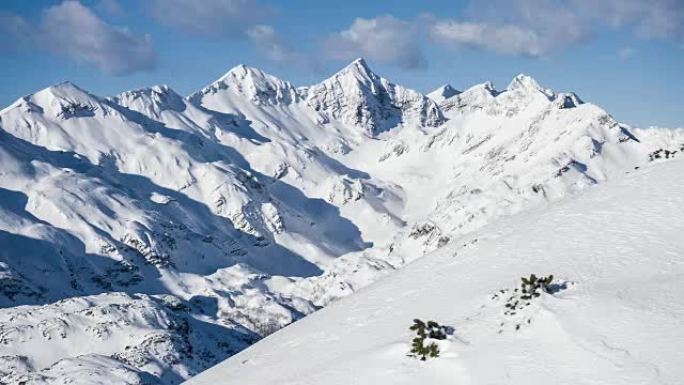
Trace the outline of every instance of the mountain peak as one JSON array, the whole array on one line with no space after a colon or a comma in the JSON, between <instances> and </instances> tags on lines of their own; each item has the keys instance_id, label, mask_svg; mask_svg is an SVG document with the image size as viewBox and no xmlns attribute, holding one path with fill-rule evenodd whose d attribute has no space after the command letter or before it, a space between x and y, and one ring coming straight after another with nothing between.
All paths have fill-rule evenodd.
<instances>
[{"instance_id":1,"label":"mountain peak","mask_svg":"<svg viewBox=\"0 0 684 385\"><path fill-rule=\"evenodd\" d=\"M21 97L9 106L0 110L0 114L13 110L29 113L35 112L65 119L72 117L89 116L95 115L97 110L109 110L108 101L96 96L81 88L69 81L64 81L55 84L31 94Z\"/></svg>"},{"instance_id":2,"label":"mountain peak","mask_svg":"<svg viewBox=\"0 0 684 385\"><path fill-rule=\"evenodd\" d=\"M74 96L82 94L86 94L89 95L89 93L70 81L62 81L37 92L36 94L41 93L50 93L56 96Z\"/></svg>"},{"instance_id":3,"label":"mountain peak","mask_svg":"<svg viewBox=\"0 0 684 385\"><path fill-rule=\"evenodd\" d=\"M379 79L380 77L374 73L367 63L363 58L357 58L341 70L332 76L330 79L334 79L343 77L346 78L352 78L363 83L372 82Z\"/></svg>"},{"instance_id":4,"label":"mountain peak","mask_svg":"<svg viewBox=\"0 0 684 385\"><path fill-rule=\"evenodd\" d=\"M507 88L507 90L524 89L538 90L542 90L541 86L538 83L535 79L528 75L522 73L515 76Z\"/></svg>"},{"instance_id":5,"label":"mountain peak","mask_svg":"<svg viewBox=\"0 0 684 385\"><path fill-rule=\"evenodd\" d=\"M538 92L540 92L547 96L547 97L552 98L554 95L553 91L543 88L539 84L535 79L528 75L521 73L515 77L511 82L506 89L508 91Z\"/></svg>"},{"instance_id":6,"label":"mountain peak","mask_svg":"<svg viewBox=\"0 0 684 385\"><path fill-rule=\"evenodd\" d=\"M167 85L156 85L151 87L124 92L111 99L115 102L125 107L153 116L158 117L160 112L164 110L171 110L182 111L186 108L182 97Z\"/></svg>"},{"instance_id":7,"label":"mountain peak","mask_svg":"<svg viewBox=\"0 0 684 385\"><path fill-rule=\"evenodd\" d=\"M357 64L362 66L367 67L367 64L364 58L360 57L359 57L354 60L349 64Z\"/></svg>"},{"instance_id":8,"label":"mountain peak","mask_svg":"<svg viewBox=\"0 0 684 385\"><path fill-rule=\"evenodd\" d=\"M216 81L225 81L229 79L257 79L276 78L255 67L249 66L244 64L240 64L232 68Z\"/></svg>"},{"instance_id":9,"label":"mountain peak","mask_svg":"<svg viewBox=\"0 0 684 385\"><path fill-rule=\"evenodd\" d=\"M438 103L440 103L443 101L461 93L461 92L449 84L445 84L426 95L429 98Z\"/></svg>"},{"instance_id":10,"label":"mountain peak","mask_svg":"<svg viewBox=\"0 0 684 385\"><path fill-rule=\"evenodd\" d=\"M200 102L206 95L220 94L237 96L240 98L246 98L252 102L261 105L283 103L288 104L297 100L298 96L296 90L292 84L277 77L269 74L260 69L242 64L232 68L224 75L216 81L188 98L191 102L196 103Z\"/></svg>"},{"instance_id":11,"label":"mountain peak","mask_svg":"<svg viewBox=\"0 0 684 385\"><path fill-rule=\"evenodd\" d=\"M373 72L372 71L368 65L364 58L357 58L348 65L347 67L353 67L357 69L362 72L369 73Z\"/></svg>"},{"instance_id":12,"label":"mountain peak","mask_svg":"<svg viewBox=\"0 0 684 385\"><path fill-rule=\"evenodd\" d=\"M69 81L62 81L26 97L27 99L31 99L38 104L43 106L52 105L61 105L77 103L90 104L90 105L99 104L99 98Z\"/></svg>"},{"instance_id":13,"label":"mountain peak","mask_svg":"<svg viewBox=\"0 0 684 385\"><path fill-rule=\"evenodd\" d=\"M120 94L119 96L128 95L149 95L154 94L175 95L180 95L174 91L171 87L165 84L160 85L155 85L151 87L144 88L126 91Z\"/></svg>"},{"instance_id":14,"label":"mountain peak","mask_svg":"<svg viewBox=\"0 0 684 385\"><path fill-rule=\"evenodd\" d=\"M357 127L363 127L367 135L374 136L402 124L412 124L425 127L436 127L444 122L444 118L435 102L416 91L396 85L374 73L369 67L364 59L360 58L355 60L341 70L322 82L313 86L302 88L301 91L310 106L320 113L325 114L332 118Z\"/></svg>"},{"instance_id":15,"label":"mountain peak","mask_svg":"<svg viewBox=\"0 0 684 385\"><path fill-rule=\"evenodd\" d=\"M166 94L171 93L176 94L176 92L169 86L165 84L161 84L163 85L156 85L150 88L153 90L151 91L162 94Z\"/></svg>"},{"instance_id":16,"label":"mountain peak","mask_svg":"<svg viewBox=\"0 0 684 385\"><path fill-rule=\"evenodd\" d=\"M471 107L480 108L493 102L496 97L501 93L495 89L494 84L490 81L486 81L486 82L475 85L455 95L449 100L445 99L441 102L438 102L445 112L454 109L459 109L465 107ZM436 101L434 94L442 89L441 88L428 95Z\"/></svg>"},{"instance_id":17,"label":"mountain peak","mask_svg":"<svg viewBox=\"0 0 684 385\"><path fill-rule=\"evenodd\" d=\"M496 88L492 81L486 81L486 82L474 85L466 90L461 92L461 94L471 94L475 93L480 94L492 96L497 96L500 92Z\"/></svg>"}]
</instances>

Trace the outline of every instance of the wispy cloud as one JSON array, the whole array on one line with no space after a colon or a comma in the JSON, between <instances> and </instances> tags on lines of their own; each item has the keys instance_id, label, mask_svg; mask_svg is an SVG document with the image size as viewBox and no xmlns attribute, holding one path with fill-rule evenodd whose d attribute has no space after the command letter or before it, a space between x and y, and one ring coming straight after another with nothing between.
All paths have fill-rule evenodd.
<instances>
[{"instance_id":1,"label":"wispy cloud","mask_svg":"<svg viewBox=\"0 0 684 385\"><path fill-rule=\"evenodd\" d=\"M600 27L624 31L638 38L655 39L667 39L684 43L684 1L678 0L506 0L477 1L472 0L463 15L457 18L444 18L434 15L423 16L412 19L400 19L389 15L366 19L358 18L346 29L333 34L326 40L325 51L327 57L347 60L357 56L364 56L374 60L393 63L404 68L417 68L425 65L425 60L421 47L436 44L452 48L469 47L502 54L544 57L572 46L591 40ZM623 52L622 57L634 54Z\"/></svg>"},{"instance_id":2,"label":"wispy cloud","mask_svg":"<svg viewBox=\"0 0 684 385\"><path fill-rule=\"evenodd\" d=\"M254 0L151 0L148 5L152 15L158 23L189 33L207 36L237 38L242 38L246 36L249 28L268 20L273 13L272 9Z\"/></svg>"},{"instance_id":3,"label":"wispy cloud","mask_svg":"<svg viewBox=\"0 0 684 385\"><path fill-rule=\"evenodd\" d=\"M0 32L2 32L13 39L16 43L18 39L24 41L23 37L27 34L31 33L32 26L22 17L13 13L8 12L4 11L0 11Z\"/></svg>"},{"instance_id":4,"label":"wispy cloud","mask_svg":"<svg viewBox=\"0 0 684 385\"><path fill-rule=\"evenodd\" d=\"M185 33L204 37L234 39L248 39L258 51L262 53L266 59L277 62L289 61L298 63L306 60L305 55L298 51L272 26L267 23L276 15L274 9L256 0L151 0L148 6L152 16L158 23L178 30Z\"/></svg>"},{"instance_id":5,"label":"wispy cloud","mask_svg":"<svg viewBox=\"0 0 684 385\"><path fill-rule=\"evenodd\" d=\"M633 30L638 36L648 38L684 40L684 3L680 0L652 0L648 1L638 0L604 0L600 1L584 0L573 0L570 4L574 11L595 22L607 23L614 28L628 28Z\"/></svg>"},{"instance_id":6,"label":"wispy cloud","mask_svg":"<svg viewBox=\"0 0 684 385\"><path fill-rule=\"evenodd\" d=\"M325 42L325 51L328 57L335 59L350 60L357 57L364 57L377 61L394 63L405 68L420 68L425 66L426 61L419 47L419 37L420 29L415 23L399 19L392 16L383 16L369 19L356 18L349 28L329 36Z\"/></svg>"},{"instance_id":7,"label":"wispy cloud","mask_svg":"<svg viewBox=\"0 0 684 385\"><path fill-rule=\"evenodd\" d=\"M500 25L481 23L462 22L451 20L441 20L434 23L430 29L430 35L443 44L455 46L469 46L493 51L505 54L522 54L532 56L539 56L545 51L538 33L533 30L512 24Z\"/></svg>"},{"instance_id":8,"label":"wispy cloud","mask_svg":"<svg viewBox=\"0 0 684 385\"><path fill-rule=\"evenodd\" d=\"M155 66L157 58L150 35L137 35L126 28L112 25L105 22L87 7L77 1L69 0L48 8L43 11L39 22L35 25L17 15L9 14L0 17L4 31L22 44L26 44L78 62L93 65L104 72L116 75L121 75L143 70L150 70Z\"/></svg>"},{"instance_id":9,"label":"wispy cloud","mask_svg":"<svg viewBox=\"0 0 684 385\"><path fill-rule=\"evenodd\" d=\"M523 55L537 57L545 56L573 44L586 40L590 34L582 17L561 2L552 0L493 0L486 2L472 1L465 15L459 19L436 19L431 25L431 36L436 37L441 43L452 46L468 46L504 54Z\"/></svg>"},{"instance_id":10,"label":"wispy cloud","mask_svg":"<svg viewBox=\"0 0 684 385\"><path fill-rule=\"evenodd\" d=\"M297 55L290 45L270 26L268 25L259 24L249 28L247 31L247 35L252 42L256 45L258 49L265 53L267 58L274 61L284 61L294 59Z\"/></svg>"},{"instance_id":11,"label":"wispy cloud","mask_svg":"<svg viewBox=\"0 0 684 385\"><path fill-rule=\"evenodd\" d=\"M639 38L684 41L684 0L603 0L599 1L591 0L492 0L487 2L472 1L466 16L467 21L482 23L491 26L509 25L535 34L538 38L540 51L545 54L591 39L600 27L605 27L623 31Z\"/></svg>"}]
</instances>

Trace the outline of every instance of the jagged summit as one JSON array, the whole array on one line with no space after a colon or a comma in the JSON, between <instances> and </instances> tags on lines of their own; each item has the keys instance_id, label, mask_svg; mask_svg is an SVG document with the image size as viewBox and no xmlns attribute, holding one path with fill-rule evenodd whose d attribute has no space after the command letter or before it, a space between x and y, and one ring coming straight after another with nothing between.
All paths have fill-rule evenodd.
<instances>
[{"instance_id":1,"label":"jagged summit","mask_svg":"<svg viewBox=\"0 0 684 385\"><path fill-rule=\"evenodd\" d=\"M530 76L521 73L514 77L506 89L509 90L523 89L540 90L542 89L538 82Z\"/></svg>"},{"instance_id":2,"label":"jagged summit","mask_svg":"<svg viewBox=\"0 0 684 385\"><path fill-rule=\"evenodd\" d=\"M494 84L490 81L486 81L486 82L475 85L442 101L440 105L444 112L467 110L471 108L481 108L494 102L495 98L501 93L495 89Z\"/></svg>"},{"instance_id":3,"label":"jagged summit","mask_svg":"<svg viewBox=\"0 0 684 385\"><path fill-rule=\"evenodd\" d=\"M258 79L271 78L279 80L274 76L268 74L261 69L243 64L239 64L232 68L216 81L226 80L230 78L237 78L242 79L249 78Z\"/></svg>"},{"instance_id":4,"label":"jagged summit","mask_svg":"<svg viewBox=\"0 0 684 385\"><path fill-rule=\"evenodd\" d=\"M364 68L369 71L370 71L369 67L365 59L361 57L358 57L349 64L349 66L354 65Z\"/></svg>"},{"instance_id":5,"label":"jagged summit","mask_svg":"<svg viewBox=\"0 0 684 385\"><path fill-rule=\"evenodd\" d=\"M547 96L550 100L556 95L552 90L541 87L537 81L533 78L525 74L519 74L513 79L506 89L506 91L516 92L523 92L527 93L532 92L540 92Z\"/></svg>"},{"instance_id":6,"label":"jagged summit","mask_svg":"<svg viewBox=\"0 0 684 385\"><path fill-rule=\"evenodd\" d=\"M269 74L259 69L240 64L233 68L215 82L187 98L191 103L223 112L241 113L254 105L278 108L304 108L308 113L317 115L316 120L323 123L335 120L349 125L361 127L367 135L373 136L400 125L428 126L432 127L440 125L444 119L436 103L418 92L396 85L374 73L363 58L358 58L330 77L312 86L296 88L290 83Z\"/></svg>"},{"instance_id":7,"label":"jagged summit","mask_svg":"<svg viewBox=\"0 0 684 385\"><path fill-rule=\"evenodd\" d=\"M477 93L486 94L492 96L496 96L501 92L496 89L495 84L491 81L487 81L482 83L474 85L460 93L456 96L466 95L472 93Z\"/></svg>"},{"instance_id":8,"label":"jagged summit","mask_svg":"<svg viewBox=\"0 0 684 385\"><path fill-rule=\"evenodd\" d=\"M344 88L344 91L351 93L358 92L362 92L359 88L367 89L372 93L379 92L379 88L382 88L382 82L390 84L390 82L375 73L363 58L358 58L319 83L311 86L299 88L300 92L305 95L311 95L312 90Z\"/></svg>"},{"instance_id":9,"label":"jagged summit","mask_svg":"<svg viewBox=\"0 0 684 385\"><path fill-rule=\"evenodd\" d=\"M26 113L34 112L47 113L53 116L58 116L64 118L86 115L90 116L98 110L106 108L106 102L98 97L81 88L75 84L69 81L63 81L36 92L20 98L0 112L4 113L15 109Z\"/></svg>"},{"instance_id":10,"label":"jagged summit","mask_svg":"<svg viewBox=\"0 0 684 385\"><path fill-rule=\"evenodd\" d=\"M143 88L121 92L117 97L126 96L137 96L158 94L161 95L168 95L181 96L169 86L165 84L160 85L155 85L151 87Z\"/></svg>"},{"instance_id":11,"label":"jagged summit","mask_svg":"<svg viewBox=\"0 0 684 385\"><path fill-rule=\"evenodd\" d=\"M443 101L461 93L461 92L449 84L445 84L426 95L434 101L438 103L444 102Z\"/></svg>"},{"instance_id":12,"label":"jagged summit","mask_svg":"<svg viewBox=\"0 0 684 385\"><path fill-rule=\"evenodd\" d=\"M375 136L396 126L410 124L433 127L444 123L444 118L436 103L430 99L416 91L396 85L374 73L364 59L358 58L344 68L319 84L301 89L302 94L306 97L307 101L315 110L348 124L364 127L368 136Z\"/></svg>"},{"instance_id":13,"label":"jagged summit","mask_svg":"<svg viewBox=\"0 0 684 385\"><path fill-rule=\"evenodd\" d=\"M116 103L128 108L151 115L158 117L162 111L167 110L183 111L185 108L185 102L182 96L180 95L167 85L156 85L151 87L124 92L111 99Z\"/></svg>"},{"instance_id":14,"label":"jagged summit","mask_svg":"<svg viewBox=\"0 0 684 385\"><path fill-rule=\"evenodd\" d=\"M248 98L251 102L261 105L288 104L297 101L298 97L296 89L292 84L277 77L269 74L257 68L241 64L234 67L216 81L211 84L200 91L188 97L189 100L195 103L201 103L205 96L221 93L225 91L233 95L241 95Z\"/></svg>"},{"instance_id":15,"label":"jagged summit","mask_svg":"<svg viewBox=\"0 0 684 385\"><path fill-rule=\"evenodd\" d=\"M553 102L556 107L560 109L568 109L577 107L585 103L583 100L573 92L566 93L559 93Z\"/></svg>"},{"instance_id":16,"label":"jagged summit","mask_svg":"<svg viewBox=\"0 0 684 385\"><path fill-rule=\"evenodd\" d=\"M351 77L359 81L364 82L372 81L381 78L374 73L367 63L364 58L357 58L355 60L328 79L328 80L343 77Z\"/></svg>"},{"instance_id":17,"label":"jagged summit","mask_svg":"<svg viewBox=\"0 0 684 385\"><path fill-rule=\"evenodd\" d=\"M62 81L28 96L29 97L40 98L50 96L60 99L70 99L74 100L79 99L98 99L98 98L82 88L70 81Z\"/></svg>"}]
</instances>

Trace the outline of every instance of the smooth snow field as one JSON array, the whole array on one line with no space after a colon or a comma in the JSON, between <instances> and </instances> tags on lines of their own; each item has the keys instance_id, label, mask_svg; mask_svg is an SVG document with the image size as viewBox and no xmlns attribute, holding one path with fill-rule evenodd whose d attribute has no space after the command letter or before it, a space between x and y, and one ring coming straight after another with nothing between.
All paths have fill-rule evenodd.
<instances>
[{"instance_id":1,"label":"smooth snow field","mask_svg":"<svg viewBox=\"0 0 684 385\"><path fill-rule=\"evenodd\" d=\"M430 254L374 284L274 334L186 383L193 384L307 385L400 384L681 384L684 378L684 168L683 160L678 160L636 171L621 179L596 188L579 197L498 221ZM407 357L413 332L408 329L415 317L454 327L454 334L439 344L441 356L423 361ZM528 274L553 275L557 286L553 294L543 294L522 309L506 316L505 302L512 292L500 293L501 289L515 289Z\"/></svg>"}]
</instances>

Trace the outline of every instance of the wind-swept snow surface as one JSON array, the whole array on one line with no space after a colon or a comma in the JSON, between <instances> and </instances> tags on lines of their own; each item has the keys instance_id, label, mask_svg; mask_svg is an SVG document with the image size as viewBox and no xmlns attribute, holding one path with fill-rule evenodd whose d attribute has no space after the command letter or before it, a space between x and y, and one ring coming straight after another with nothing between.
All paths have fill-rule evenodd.
<instances>
[{"instance_id":1,"label":"wind-swept snow surface","mask_svg":"<svg viewBox=\"0 0 684 385\"><path fill-rule=\"evenodd\" d=\"M634 170L679 158L684 150L683 130L637 129L618 123L609 113L571 93L559 93L543 88L530 76L518 75L504 91L487 82L459 92L448 86L428 97L378 76L361 58L319 84L300 88L255 68L238 66L193 95L182 97L167 86L155 86L104 99L67 82L25 96L0 112L0 383L73 381L177 384L249 346L261 338L389 274L428 253L461 242L462 237L506 216L544 207L608 181L618 181Z\"/></svg>"},{"instance_id":2,"label":"wind-swept snow surface","mask_svg":"<svg viewBox=\"0 0 684 385\"><path fill-rule=\"evenodd\" d=\"M578 198L555 204L545 210L537 210L503 219L429 255L377 283L314 314L265 339L186 383L195 385L227 383L259 385L282 384L306 385L395 384L678 384L684 376L684 301L684 240L681 235L684 224L684 161L678 160L662 165L650 167L594 189ZM414 318L435 320L454 328L454 334L440 343L441 357L421 361L407 356L414 333L408 330ZM505 307L506 299L517 295L511 289L520 285L520 277L531 274L554 274L553 294L546 293L513 311Z\"/></svg>"}]
</instances>

